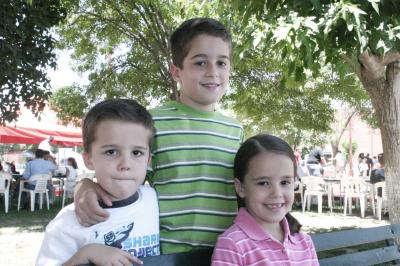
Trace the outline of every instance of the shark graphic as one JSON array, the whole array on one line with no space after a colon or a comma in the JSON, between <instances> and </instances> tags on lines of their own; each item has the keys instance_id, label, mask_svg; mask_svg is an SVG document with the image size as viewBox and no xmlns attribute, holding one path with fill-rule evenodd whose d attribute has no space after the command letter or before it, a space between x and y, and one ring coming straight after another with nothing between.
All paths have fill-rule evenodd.
<instances>
[{"instance_id":1,"label":"shark graphic","mask_svg":"<svg viewBox=\"0 0 400 266\"><path fill-rule=\"evenodd\" d=\"M104 235L104 237L105 245L115 247L121 249L122 247L122 242L127 239L129 235L131 230L133 229L134 224L133 222L129 224L121 227L113 231L111 231Z\"/></svg>"}]
</instances>

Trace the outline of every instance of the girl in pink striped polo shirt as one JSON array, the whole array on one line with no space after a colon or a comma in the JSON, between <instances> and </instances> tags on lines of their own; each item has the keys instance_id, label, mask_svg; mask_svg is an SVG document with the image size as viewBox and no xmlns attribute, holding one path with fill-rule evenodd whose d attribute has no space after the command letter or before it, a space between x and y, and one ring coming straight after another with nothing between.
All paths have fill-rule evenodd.
<instances>
[{"instance_id":1,"label":"girl in pink striped polo shirt","mask_svg":"<svg viewBox=\"0 0 400 266\"><path fill-rule=\"evenodd\" d=\"M240 205L244 206L239 211L233 225L220 235L217 241L212 259L212 266L227 265L258 265L319 265L314 246L310 236L299 232L301 226L297 220L289 214L294 200L294 185L297 171L295 157L292 149L283 139L267 134L260 134L245 141L236 154L234 164L235 186Z\"/></svg>"}]
</instances>

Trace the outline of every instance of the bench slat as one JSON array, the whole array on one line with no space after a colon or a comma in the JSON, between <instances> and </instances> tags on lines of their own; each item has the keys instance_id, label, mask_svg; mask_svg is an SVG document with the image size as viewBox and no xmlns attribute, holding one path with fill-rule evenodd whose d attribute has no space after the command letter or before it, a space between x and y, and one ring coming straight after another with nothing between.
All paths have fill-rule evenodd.
<instances>
[{"instance_id":1,"label":"bench slat","mask_svg":"<svg viewBox=\"0 0 400 266\"><path fill-rule=\"evenodd\" d=\"M396 237L400 237L400 224L395 224L391 225L391 226L393 233Z\"/></svg>"},{"instance_id":2,"label":"bench slat","mask_svg":"<svg viewBox=\"0 0 400 266\"><path fill-rule=\"evenodd\" d=\"M386 225L388 226L383 226L371 228L366 228L346 230L312 235L311 236L315 245L317 252L322 251L353 246L375 242L394 238L396 233L398 237L400 234L400 227L398 228L398 232L393 233L391 225ZM329 241L326 240L329 239Z\"/></svg>"},{"instance_id":3,"label":"bench slat","mask_svg":"<svg viewBox=\"0 0 400 266\"><path fill-rule=\"evenodd\" d=\"M351 254L346 254L324 259L319 260L320 265L323 266L350 265L348 266L361 265L373 265L381 263L388 262L396 260L400 257L400 253L395 245L386 247L375 249L358 252Z\"/></svg>"},{"instance_id":4,"label":"bench slat","mask_svg":"<svg viewBox=\"0 0 400 266\"><path fill-rule=\"evenodd\" d=\"M146 257L142 259L145 266L175 266L180 265L203 266L209 266L211 263L211 257L213 252L213 248L202 248L204 249L199 249L189 252L185 252L172 254L168 254L160 256Z\"/></svg>"}]
</instances>

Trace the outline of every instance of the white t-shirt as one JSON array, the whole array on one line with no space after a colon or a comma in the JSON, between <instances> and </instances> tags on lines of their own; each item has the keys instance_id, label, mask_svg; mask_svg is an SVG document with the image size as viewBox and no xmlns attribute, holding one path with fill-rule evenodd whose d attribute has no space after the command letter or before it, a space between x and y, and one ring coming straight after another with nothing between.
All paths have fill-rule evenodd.
<instances>
[{"instance_id":1,"label":"white t-shirt","mask_svg":"<svg viewBox=\"0 0 400 266\"><path fill-rule=\"evenodd\" d=\"M76 183L77 172L76 169L69 165L66 165L68 166L64 166L68 169L68 174L65 181L66 189L68 191L73 191L74 188Z\"/></svg>"},{"instance_id":2,"label":"white t-shirt","mask_svg":"<svg viewBox=\"0 0 400 266\"><path fill-rule=\"evenodd\" d=\"M342 153L337 153L335 157L336 162L336 166L344 166L345 164L345 162L344 157Z\"/></svg>"},{"instance_id":3,"label":"white t-shirt","mask_svg":"<svg viewBox=\"0 0 400 266\"><path fill-rule=\"evenodd\" d=\"M105 221L89 227L85 227L79 224L77 220L73 203L62 209L54 219L47 225L44 239L37 258L36 265L61 265L71 257L82 247L91 243L98 243L120 248L130 253L139 258L143 257L160 255L159 234L159 211L156 193L154 189L146 185L140 187L137 194L127 199L113 203L113 207L105 209L110 213L109 218Z\"/></svg>"},{"instance_id":4,"label":"white t-shirt","mask_svg":"<svg viewBox=\"0 0 400 266\"><path fill-rule=\"evenodd\" d=\"M38 146L38 150L39 149L46 151L50 151L48 152L52 153L51 144L50 146L50 141L47 139L43 140Z\"/></svg>"}]
</instances>

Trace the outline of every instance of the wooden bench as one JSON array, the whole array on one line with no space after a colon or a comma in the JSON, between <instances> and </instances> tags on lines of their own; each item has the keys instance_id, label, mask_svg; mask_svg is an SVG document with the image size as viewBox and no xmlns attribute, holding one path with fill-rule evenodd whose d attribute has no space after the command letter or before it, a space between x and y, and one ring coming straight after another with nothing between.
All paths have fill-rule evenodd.
<instances>
[{"instance_id":1,"label":"wooden bench","mask_svg":"<svg viewBox=\"0 0 400 266\"><path fill-rule=\"evenodd\" d=\"M393 264L397 265L400 264L400 254L399 249L394 240L400 237L400 224L391 225L369 228L343 230L334 232L315 234L311 236L315 245L320 265L324 266L333 265L349 265L353 266L360 265L372 265L381 264L388 265Z\"/></svg>"},{"instance_id":2,"label":"wooden bench","mask_svg":"<svg viewBox=\"0 0 400 266\"><path fill-rule=\"evenodd\" d=\"M352 265L350 266L383 264L387 265L391 262L394 264L400 264L400 254L399 249L394 240L400 237L400 224L369 228L344 230L326 233L322 233L311 235L317 251L319 262L321 266L335 265ZM145 266L184 266L188 265L195 266L209 266L213 250L211 249L202 249L189 252L142 258Z\"/></svg>"}]
</instances>

